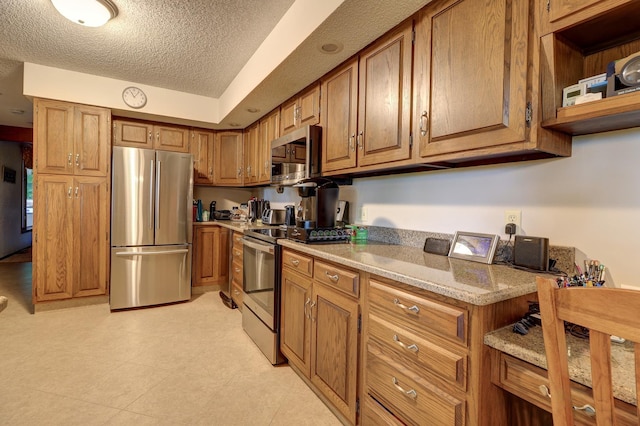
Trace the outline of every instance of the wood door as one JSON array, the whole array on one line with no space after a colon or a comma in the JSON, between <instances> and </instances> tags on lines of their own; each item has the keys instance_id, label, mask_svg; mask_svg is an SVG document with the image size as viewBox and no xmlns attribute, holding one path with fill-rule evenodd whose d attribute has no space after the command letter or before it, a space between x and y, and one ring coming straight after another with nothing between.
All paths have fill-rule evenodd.
<instances>
[{"instance_id":1,"label":"wood door","mask_svg":"<svg viewBox=\"0 0 640 426\"><path fill-rule=\"evenodd\" d=\"M259 139L261 156L260 154L260 166L258 179L259 183L271 183L271 157L272 153L271 148L271 142L275 139L279 137L279 130L280 112L278 108L260 121L260 134Z\"/></svg>"},{"instance_id":2,"label":"wood door","mask_svg":"<svg viewBox=\"0 0 640 426\"><path fill-rule=\"evenodd\" d=\"M280 340L282 353L287 357L288 361L309 377L311 369L310 341L311 337L311 322L309 316L311 300L312 280L283 267L282 278L281 315Z\"/></svg>"},{"instance_id":3,"label":"wood door","mask_svg":"<svg viewBox=\"0 0 640 426\"><path fill-rule=\"evenodd\" d=\"M259 147L259 123L255 123L246 130L243 135L244 139L244 184L254 184L258 182L260 156Z\"/></svg>"},{"instance_id":4,"label":"wood door","mask_svg":"<svg viewBox=\"0 0 640 426\"><path fill-rule=\"evenodd\" d=\"M191 132L191 152L194 157L194 184L205 185L213 185L213 163L214 141L214 132L197 129L193 129Z\"/></svg>"},{"instance_id":5,"label":"wood door","mask_svg":"<svg viewBox=\"0 0 640 426\"><path fill-rule=\"evenodd\" d=\"M154 148L161 150L188 153L189 151L189 129L180 127L155 125L153 128L155 139Z\"/></svg>"},{"instance_id":6,"label":"wood door","mask_svg":"<svg viewBox=\"0 0 640 426\"><path fill-rule=\"evenodd\" d=\"M356 135L358 99L358 59L354 58L342 67L325 78L322 83L322 154L322 172L350 169L356 167Z\"/></svg>"},{"instance_id":7,"label":"wood door","mask_svg":"<svg viewBox=\"0 0 640 426\"><path fill-rule=\"evenodd\" d=\"M34 260L33 283L33 303L61 299L71 298L73 290L74 247L73 242L73 177L61 175L40 175L36 176L34 215Z\"/></svg>"},{"instance_id":8,"label":"wood door","mask_svg":"<svg viewBox=\"0 0 640 426\"><path fill-rule=\"evenodd\" d=\"M41 173L64 174L73 174L74 170L74 125L74 113L73 104L55 101L36 99L34 101L35 122L34 137L35 171Z\"/></svg>"},{"instance_id":9,"label":"wood door","mask_svg":"<svg viewBox=\"0 0 640 426\"><path fill-rule=\"evenodd\" d=\"M359 338L358 329L358 319L359 309L357 300L343 295L318 282L314 282L311 315L312 328L311 357L311 381L353 425L356 421L356 404Z\"/></svg>"},{"instance_id":10,"label":"wood door","mask_svg":"<svg viewBox=\"0 0 640 426\"><path fill-rule=\"evenodd\" d=\"M479 3L471 0L461 0L428 18L431 35L431 72L429 125L430 139L420 147L421 156L425 156L482 149L526 140L526 120L528 45L528 2L513 2L509 0L491 0Z\"/></svg>"},{"instance_id":11,"label":"wood door","mask_svg":"<svg viewBox=\"0 0 640 426\"><path fill-rule=\"evenodd\" d=\"M357 142L358 146L358 165L362 166L387 163L409 159L411 154L410 133L410 114L412 59L412 23L410 19L361 53L359 68L359 105Z\"/></svg>"},{"instance_id":12,"label":"wood door","mask_svg":"<svg viewBox=\"0 0 640 426\"><path fill-rule=\"evenodd\" d=\"M300 127L308 125L317 125L320 121L320 108L321 88L319 83L318 83L300 94L298 101L298 109L296 114L297 120L296 127Z\"/></svg>"},{"instance_id":13,"label":"wood door","mask_svg":"<svg viewBox=\"0 0 640 426\"><path fill-rule=\"evenodd\" d=\"M243 141L241 132L227 131L216 133L214 149L214 157L215 161L214 172L214 184L224 186L241 186L243 183Z\"/></svg>"},{"instance_id":14,"label":"wood door","mask_svg":"<svg viewBox=\"0 0 640 426\"><path fill-rule=\"evenodd\" d=\"M227 247L228 229L217 226L200 226L196 228L195 241L195 245L194 286L199 286L220 284L228 278L228 246L225 250L223 246Z\"/></svg>"},{"instance_id":15,"label":"wood door","mask_svg":"<svg viewBox=\"0 0 640 426\"><path fill-rule=\"evenodd\" d=\"M113 146L119 146L134 147L148 149L153 149L153 125L148 123L118 120L113 120Z\"/></svg>"},{"instance_id":16,"label":"wood door","mask_svg":"<svg viewBox=\"0 0 640 426\"><path fill-rule=\"evenodd\" d=\"M298 107L297 98L294 98L281 105L280 124L280 135L282 136L288 133L297 128L297 117Z\"/></svg>"},{"instance_id":17,"label":"wood door","mask_svg":"<svg viewBox=\"0 0 640 426\"><path fill-rule=\"evenodd\" d=\"M110 166L111 142L111 112L109 109L80 105L74 107L74 175L97 176L105 177L109 175Z\"/></svg>"},{"instance_id":18,"label":"wood door","mask_svg":"<svg viewBox=\"0 0 640 426\"><path fill-rule=\"evenodd\" d=\"M74 205L73 213L74 247L74 272L73 297L101 295L107 294L110 240L109 235L110 224L109 179L97 177L76 177L73 183L74 187L73 191Z\"/></svg>"},{"instance_id":19,"label":"wood door","mask_svg":"<svg viewBox=\"0 0 640 426\"><path fill-rule=\"evenodd\" d=\"M597 3L604 3L604 0L552 0L548 3L549 11L549 17L551 22L554 22Z\"/></svg>"}]
</instances>

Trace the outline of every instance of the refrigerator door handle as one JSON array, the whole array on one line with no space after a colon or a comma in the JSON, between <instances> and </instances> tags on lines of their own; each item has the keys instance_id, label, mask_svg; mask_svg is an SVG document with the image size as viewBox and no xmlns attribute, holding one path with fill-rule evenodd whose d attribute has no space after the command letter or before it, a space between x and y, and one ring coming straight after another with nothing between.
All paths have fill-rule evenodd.
<instances>
[{"instance_id":1,"label":"refrigerator door handle","mask_svg":"<svg viewBox=\"0 0 640 426\"><path fill-rule=\"evenodd\" d=\"M172 254L187 253L189 249L176 249L178 250L155 251L146 251L124 252L115 252L116 256L125 256L144 255L142 256L151 255L161 255Z\"/></svg>"},{"instance_id":2,"label":"refrigerator door handle","mask_svg":"<svg viewBox=\"0 0 640 426\"><path fill-rule=\"evenodd\" d=\"M149 228L153 230L153 203L149 203ZM150 182L153 182L154 172L154 160L150 160ZM153 184L149 184L149 200L153 200L153 188L154 188Z\"/></svg>"},{"instance_id":3,"label":"refrigerator door handle","mask_svg":"<svg viewBox=\"0 0 640 426\"><path fill-rule=\"evenodd\" d=\"M156 187L155 210L155 228L160 230L160 197L161 175L161 161L157 160L155 189Z\"/></svg>"}]
</instances>

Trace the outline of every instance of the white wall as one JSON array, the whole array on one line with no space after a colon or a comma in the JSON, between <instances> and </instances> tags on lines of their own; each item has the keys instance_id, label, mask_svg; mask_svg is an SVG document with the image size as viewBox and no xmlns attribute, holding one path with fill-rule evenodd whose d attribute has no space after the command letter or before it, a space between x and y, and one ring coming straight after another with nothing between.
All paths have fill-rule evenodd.
<instances>
[{"instance_id":1,"label":"white wall","mask_svg":"<svg viewBox=\"0 0 640 426\"><path fill-rule=\"evenodd\" d=\"M369 224L396 228L451 233L460 230L498 234L504 237L504 209L518 209L522 211L522 233L533 236L548 237L553 245L574 246L588 258L598 260L605 264L615 285L640 287L640 278L636 274L636 245L640 238L640 226L634 222L640 218L640 130L636 129L573 138L573 157L473 168L362 179L356 179L349 195L341 194L341 198L347 198L355 206L365 206ZM355 207L352 217L357 223L357 211Z\"/></svg>"},{"instance_id":2,"label":"white wall","mask_svg":"<svg viewBox=\"0 0 640 426\"><path fill-rule=\"evenodd\" d=\"M22 204L22 163L21 144L14 142L6 142L0 141L0 171L4 165L16 171L16 184L4 182L2 176L0 176L0 258L4 257L22 249L31 246L31 232L22 233L21 228L22 218L21 214Z\"/></svg>"}]
</instances>

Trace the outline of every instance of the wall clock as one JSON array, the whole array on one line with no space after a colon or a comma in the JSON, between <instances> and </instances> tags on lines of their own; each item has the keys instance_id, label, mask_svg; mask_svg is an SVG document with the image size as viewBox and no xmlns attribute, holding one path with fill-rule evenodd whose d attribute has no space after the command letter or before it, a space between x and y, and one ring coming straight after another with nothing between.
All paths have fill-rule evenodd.
<instances>
[{"instance_id":1,"label":"wall clock","mask_svg":"<svg viewBox=\"0 0 640 426\"><path fill-rule=\"evenodd\" d=\"M140 89L132 86L124 89L122 93L122 97L125 104L132 108L138 109L145 106L147 102L147 97L145 93Z\"/></svg>"}]
</instances>

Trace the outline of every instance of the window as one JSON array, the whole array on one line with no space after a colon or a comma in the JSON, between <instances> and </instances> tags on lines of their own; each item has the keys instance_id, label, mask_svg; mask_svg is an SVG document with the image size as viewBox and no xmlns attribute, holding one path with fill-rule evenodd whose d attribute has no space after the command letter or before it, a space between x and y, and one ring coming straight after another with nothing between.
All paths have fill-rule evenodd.
<instances>
[{"instance_id":1,"label":"window","mask_svg":"<svg viewBox=\"0 0 640 426\"><path fill-rule=\"evenodd\" d=\"M31 231L33 224L33 173L32 146L29 144L23 144L22 147L23 165L22 170L22 232L26 232Z\"/></svg>"}]
</instances>

